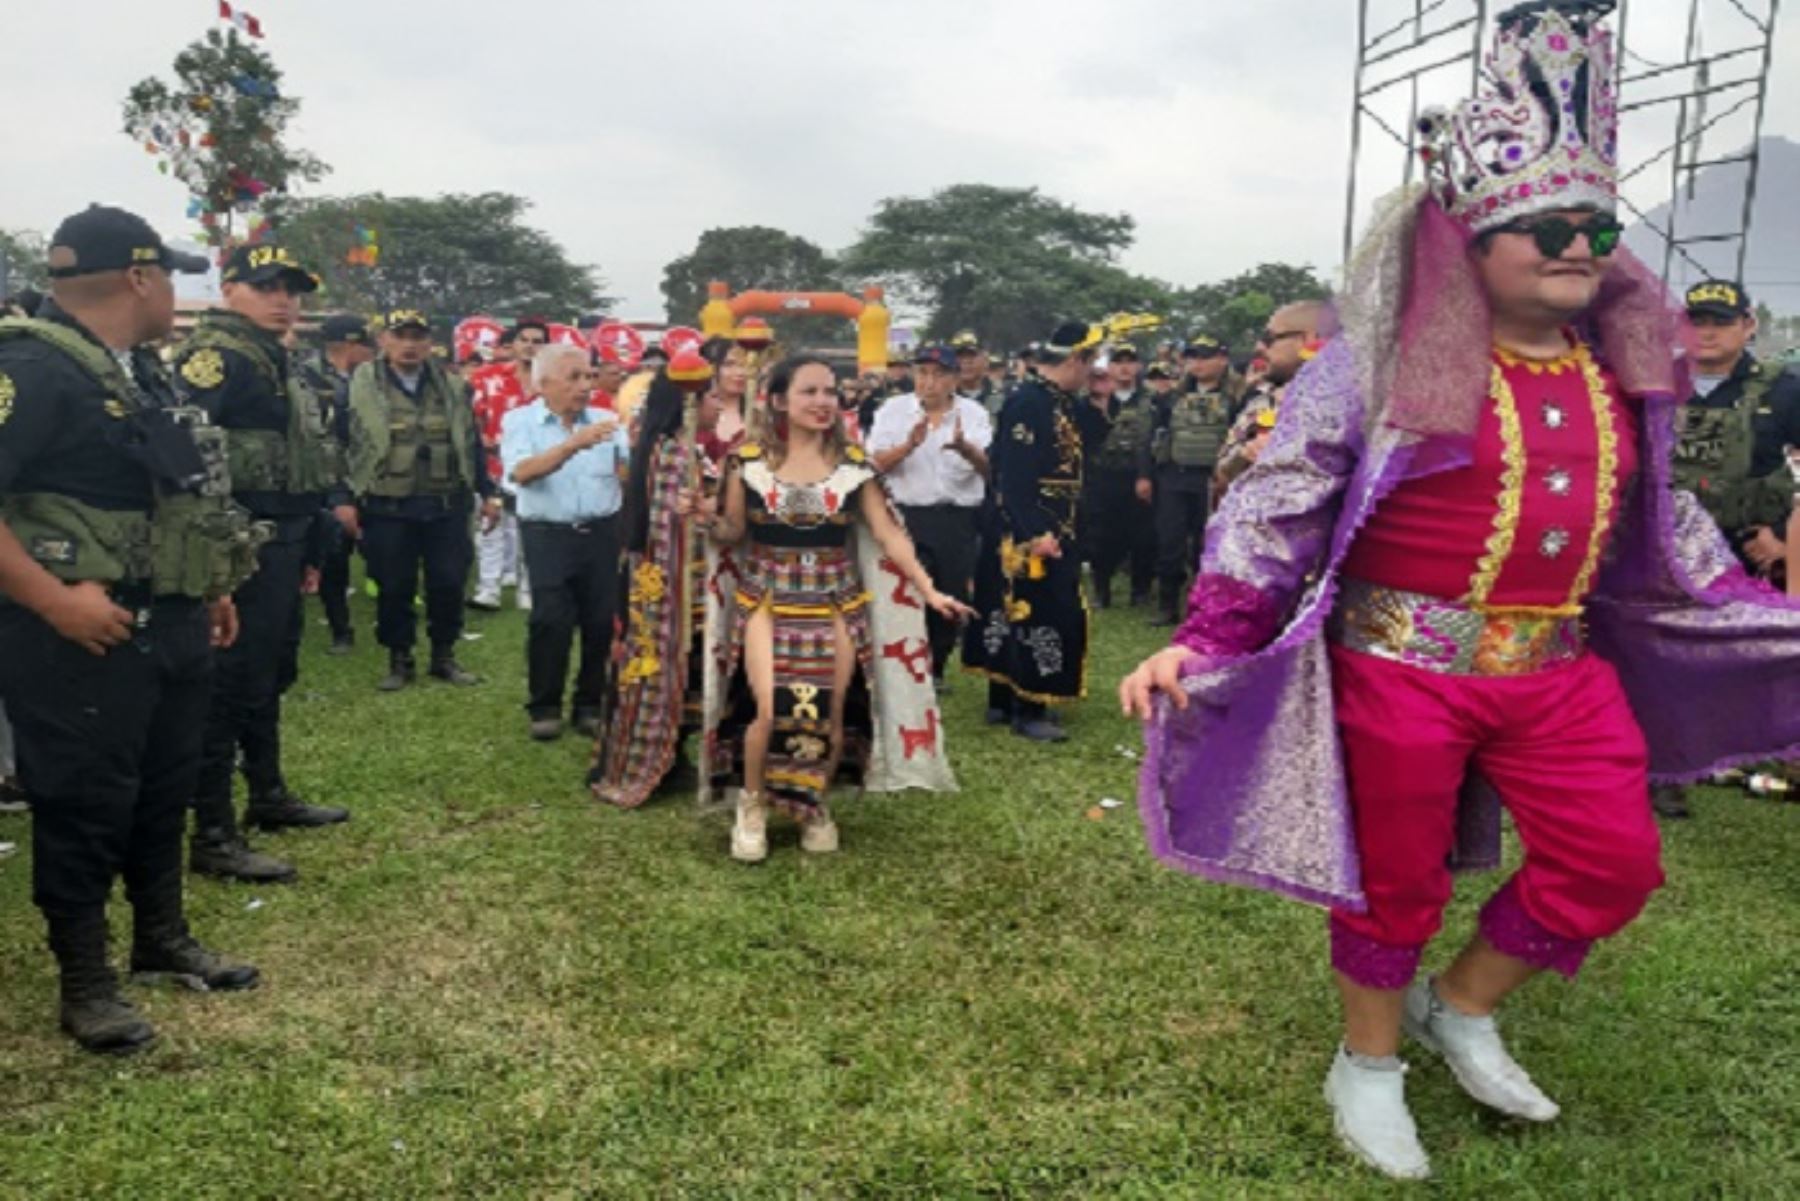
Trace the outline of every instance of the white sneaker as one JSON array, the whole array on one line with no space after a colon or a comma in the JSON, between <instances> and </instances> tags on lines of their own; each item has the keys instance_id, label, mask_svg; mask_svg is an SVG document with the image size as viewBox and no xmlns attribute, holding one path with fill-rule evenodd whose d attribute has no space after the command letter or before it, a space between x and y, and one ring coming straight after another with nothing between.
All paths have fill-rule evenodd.
<instances>
[{"instance_id":1,"label":"white sneaker","mask_svg":"<svg viewBox=\"0 0 1800 1201\"><path fill-rule=\"evenodd\" d=\"M530 612L532 608L532 599L530 589L521 586L516 592L515 603L518 610L524 612Z\"/></svg>"},{"instance_id":2,"label":"white sneaker","mask_svg":"<svg viewBox=\"0 0 1800 1201\"><path fill-rule=\"evenodd\" d=\"M766 859L768 851L766 835L766 807L761 795L740 789L736 805L736 818L731 837L731 857L739 862L757 863Z\"/></svg>"},{"instance_id":3,"label":"white sneaker","mask_svg":"<svg viewBox=\"0 0 1800 1201\"><path fill-rule=\"evenodd\" d=\"M1407 1180L1427 1179L1430 1175L1430 1162L1418 1139L1417 1128L1404 1099L1404 1081L1407 1068L1402 1064L1388 1069L1360 1066L1341 1045L1325 1081L1324 1094L1334 1113L1334 1130L1343 1145L1356 1157L1388 1177Z\"/></svg>"},{"instance_id":4,"label":"white sneaker","mask_svg":"<svg viewBox=\"0 0 1800 1201\"><path fill-rule=\"evenodd\" d=\"M801 847L803 851L814 853L830 853L839 850L839 838L838 829L827 811L822 808L801 823Z\"/></svg>"},{"instance_id":5,"label":"white sneaker","mask_svg":"<svg viewBox=\"0 0 1800 1201\"><path fill-rule=\"evenodd\" d=\"M1558 1117L1561 1109L1534 1084L1526 1072L1506 1051L1493 1016L1476 1017L1456 1012L1437 995L1433 978L1415 980L1404 998L1403 1029L1416 1041L1445 1060L1459 1084L1474 1099L1505 1114L1536 1122L1548 1122Z\"/></svg>"},{"instance_id":6,"label":"white sneaker","mask_svg":"<svg viewBox=\"0 0 1800 1201\"><path fill-rule=\"evenodd\" d=\"M469 604L474 608L491 611L498 610L501 604L501 600L497 591L479 590L470 598Z\"/></svg>"}]
</instances>

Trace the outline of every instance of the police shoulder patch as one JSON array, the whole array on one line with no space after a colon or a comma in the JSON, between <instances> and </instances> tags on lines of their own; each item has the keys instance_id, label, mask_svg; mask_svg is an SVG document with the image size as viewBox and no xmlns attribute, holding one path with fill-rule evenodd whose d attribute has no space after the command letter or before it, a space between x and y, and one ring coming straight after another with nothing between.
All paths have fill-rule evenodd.
<instances>
[{"instance_id":1,"label":"police shoulder patch","mask_svg":"<svg viewBox=\"0 0 1800 1201\"><path fill-rule=\"evenodd\" d=\"M225 379L225 367L220 351L210 348L203 348L188 357L181 369L183 379L197 388L209 389L219 386Z\"/></svg>"},{"instance_id":2,"label":"police shoulder patch","mask_svg":"<svg viewBox=\"0 0 1800 1201\"><path fill-rule=\"evenodd\" d=\"M9 418L12 412L17 393L17 387L9 375L4 372L0 372L0 424L4 424Z\"/></svg>"}]
</instances>

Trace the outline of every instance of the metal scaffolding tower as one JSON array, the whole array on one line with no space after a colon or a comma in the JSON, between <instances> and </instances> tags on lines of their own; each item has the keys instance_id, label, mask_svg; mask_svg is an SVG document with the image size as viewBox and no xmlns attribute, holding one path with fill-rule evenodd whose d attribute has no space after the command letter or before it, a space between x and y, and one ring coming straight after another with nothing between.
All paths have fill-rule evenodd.
<instances>
[{"instance_id":1,"label":"metal scaffolding tower","mask_svg":"<svg viewBox=\"0 0 1800 1201\"><path fill-rule=\"evenodd\" d=\"M1733 249L1736 276L1743 277L1756 191L1759 149L1779 0L1621 0L1614 19L1621 118L1621 207L1659 240L1665 281L1715 273L1694 257L1708 247ZM1485 40L1494 18L1515 0L1359 0L1357 61L1344 234L1346 259L1367 203L1393 186L1413 182L1418 174L1417 118L1421 110L1472 95L1481 69ZM1726 227L1696 228L1692 203L1699 173L1723 171L1742 182L1742 203ZM1654 170L1667 163L1666 189Z\"/></svg>"}]
</instances>

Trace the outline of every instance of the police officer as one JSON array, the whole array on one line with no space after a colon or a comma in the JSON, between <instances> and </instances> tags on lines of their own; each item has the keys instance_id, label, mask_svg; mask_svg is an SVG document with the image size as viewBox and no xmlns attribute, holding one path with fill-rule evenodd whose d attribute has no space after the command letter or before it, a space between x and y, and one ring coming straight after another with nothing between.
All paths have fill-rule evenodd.
<instances>
[{"instance_id":1,"label":"police officer","mask_svg":"<svg viewBox=\"0 0 1800 1201\"><path fill-rule=\"evenodd\" d=\"M328 429L342 448L348 444L348 386L353 370L374 357L374 344L367 322L355 316L337 315L326 318L321 325L322 351L303 360L302 377L317 396ZM320 596L333 639L326 653L345 656L354 650L354 633L348 600L351 561L356 545L334 513L325 513L315 523ZM333 499L348 499L346 493Z\"/></svg>"},{"instance_id":2,"label":"police officer","mask_svg":"<svg viewBox=\"0 0 1800 1201\"><path fill-rule=\"evenodd\" d=\"M1131 605L1147 604L1155 569L1156 546L1153 508L1137 496L1135 485L1155 414L1152 394L1139 380L1140 359L1137 350L1127 342L1113 346L1108 356L1112 389L1104 416L1106 420L1087 470L1088 559L1092 566L1096 601L1102 609L1111 607L1113 575L1129 559Z\"/></svg>"},{"instance_id":3,"label":"police officer","mask_svg":"<svg viewBox=\"0 0 1800 1201\"><path fill-rule=\"evenodd\" d=\"M383 691L398 691L416 680L414 599L423 567L428 631L431 643L430 676L457 685L474 685L480 680L459 665L454 653L463 628L463 591L473 558L472 516L479 496L484 523L497 522L502 508L486 468L467 386L432 357L428 319L418 310L400 309L387 314L378 357L356 370L350 384L349 486L358 506L365 561L378 588L377 637L389 653L389 672L377 686Z\"/></svg>"},{"instance_id":4,"label":"police officer","mask_svg":"<svg viewBox=\"0 0 1800 1201\"><path fill-rule=\"evenodd\" d=\"M1003 406L990 457L998 503L976 573L975 607L979 618L964 631L964 666L989 678L988 723L1010 723L1015 734L1036 742L1063 742L1068 737L1049 706L1079 699L1085 694L1087 662L1087 616L1081 595L1076 525L1084 471L1077 390L1083 387L1104 332L1097 327L1072 321L1058 326L1041 350L1037 373L1013 391Z\"/></svg>"},{"instance_id":5,"label":"police officer","mask_svg":"<svg viewBox=\"0 0 1800 1201\"><path fill-rule=\"evenodd\" d=\"M284 341L299 318L299 297L316 289L317 281L283 246L263 244L239 247L226 259L221 275L225 308L206 311L174 360L177 385L225 434L236 500L274 532L259 552L258 572L235 594L241 632L233 647L217 656L189 862L192 871L219 878L258 882L286 882L296 875L290 864L250 850L238 826L232 796L233 775L240 761L250 795L243 824L266 830L323 826L348 820L347 810L307 804L287 788L280 763L281 696L296 678L302 583L317 515L328 495L342 488L342 458L314 393L293 368Z\"/></svg>"},{"instance_id":6,"label":"police officer","mask_svg":"<svg viewBox=\"0 0 1800 1201\"><path fill-rule=\"evenodd\" d=\"M1681 410L1681 424L1673 461L1674 486L1691 491L1724 532L1749 573L1771 578L1785 561L1785 525L1793 508L1794 482L1787 466L1787 448L1800 446L1800 381L1778 361L1760 362L1748 349L1757 329L1752 301L1735 281L1706 280L1689 289L1684 299L1694 332L1694 394ZM1688 817L1683 789L1673 785L1658 785L1652 791L1653 806L1664 817Z\"/></svg>"},{"instance_id":7,"label":"police officer","mask_svg":"<svg viewBox=\"0 0 1800 1201\"><path fill-rule=\"evenodd\" d=\"M972 400L984 407L991 419L997 416L1004 399L1004 389L989 377L989 358L974 330L961 330L950 339L949 345L955 356L957 365L956 395Z\"/></svg>"},{"instance_id":8,"label":"police officer","mask_svg":"<svg viewBox=\"0 0 1800 1201\"><path fill-rule=\"evenodd\" d=\"M62 222L47 253L53 295L35 318L0 322L0 690L16 734L23 784L33 800L33 895L45 917L60 973L61 1026L88 1050L122 1053L140 1048L156 1036L148 1021L121 996L110 962L106 906L115 878L122 876L134 915L131 964L135 972L165 974L214 991L254 987L259 973L206 950L191 936L184 916L181 835L199 772L213 645L228 646L237 631L231 591L254 568L258 529L232 500L223 440L198 411L179 407L155 356L139 348L170 333L175 310L171 271L204 272L203 258L171 252L141 217L97 205Z\"/></svg>"},{"instance_id":9,"label":"police officer","mask_svg":"<svg viewBox=\"0 0 1800 1201\"><path fill-rule=\"evenodd\" d=\"M1162 612L1152 625L1165 626L1179 623L1186 581L1197 562L1208 516L1212 476L1243 388L1230 369L1229 349L1218 337L1197 333L1182 350L1187 374L1185 384L1154 414L1145 444L1150 473L1139 477L1135 488L1139 500L1154 504L1157 563Z\"/></svg>"}]
</instances>

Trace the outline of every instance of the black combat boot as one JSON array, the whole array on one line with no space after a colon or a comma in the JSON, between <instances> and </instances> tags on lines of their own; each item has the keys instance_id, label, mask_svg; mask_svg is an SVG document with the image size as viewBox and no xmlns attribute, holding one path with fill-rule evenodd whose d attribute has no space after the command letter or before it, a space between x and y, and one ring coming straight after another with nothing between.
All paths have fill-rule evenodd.
<instances>
[{"instance_id":1,"label":"black combat boot","mask_svg":"<svg viewBox=\"0 0 1800 1201\"><path fill-rule=\"evenodd\" d=\"M134 911L134 931L131 967L134 977L149 982L166 978L197 991L238 991L256 987L261 977L256 967L232 961L205 948L192 937L184 917L181 876L177 871L138 890L130 890Z\"/></svg>"},{"instance_id":2,"label":"black combat boot","mask_svg":"<svg viewBox=\"0 0 1800 1201\"><path fill-rule=\"evenodd\" d=\"M354 653L355 643L355 638L353 629L340 632L334 632L332 640L325 653L332 656L346 656Z\"/></svg>"},{"instance_id":3,"label":"black combat boot","mask_svg":"<svg viewBox=\"0 0 1800 1201\"><path fill-rule=\"evenodd\" d=\"M347 809L309 804L283 786L279 786L263 796L251 796L245 815L246 826L271 831L287 828L313 828L347 821L351 815Z\"/></svg>"},{"instance_id":4,"label":"black combat boot","mask_svg":"<svg viewBox=\"0 0 1800 1201\"><path fill-rule=\"evenodd\" d=\"M1182 592L1180 581L1163 580L1159 586L1160 596L1160 611L1158 616L1150 620L1148 624L1155 628L1165 628L1179 625L1181 620Z\"/></svg>"},{"instance_id":5,"label":"black combat boot","mask_svg":"<svg viewBox=\"0 0 1800 1201\"><path fill-rule=\"evenodd\" d=\"M60 974L60 1027L85 1049L94 1052L119 1055L134 1053L153 1042L157 1033L140 1012L119 994L117 979L108 960L109 933L103 908L89 911L47 912L50 947L58 962Z\"/></svg>"},{"instance_id":6,"label":"black combat boot","mask_svg":"<svg viewBox=\"0 0 1800 1201\"><path fill-rule=\"evenodd\" d=\"M377 684L378 690L386 692L399 691L416 681L416 664L410 651L392 650L390 654L389 673Z\"/></svg>"},{"instance_id":7,"label":"black combat boot","mask_svg":"<svg viewBox=\"0 0 1800 1201\"><path fill-rule=\"evenodd\" d=\"M1653 784L1650 791L1650 799L1653 810L1659 817L1676 820L1689 818L1691 814L1687 801L1686 788L1675 784Z\"/></svg>"},{"instance_id":8,"label":"black combat boot","mask_svg":"<svg viewBox=\"0 0 1800 1201\"><path fill-rule=\"evenodd\" d=\"M1113 582L1110 576L1101 576L1097 573L1093 579L1093 586L1096 608L1103 610L1111 609L1113 603Z\"/></svg>"},{"instance_id":9,"label":"black combat boot","mask_svg":"<svg viewBox=\"0 0 1800 1201\"><path fill-rule=\"evenodd\" d=\"M470 686L481 683L480 677L462 668L456 661L453 648L434 648L428 673L433 678L458 686Z\"/></svg>"},{"instance_id":10,"label":"black combat boot","mask_svg":"<svg viewBox=\"0 0 1800 1201\"><path fill-rule=\"evenodd\" d=\"M189 868L195 873L213 878L251 883L287 883L296 879L297 871L291 864L252 850L236 829L204 828L196 831L189 846Z\"/></svg>"}]
</instances>

